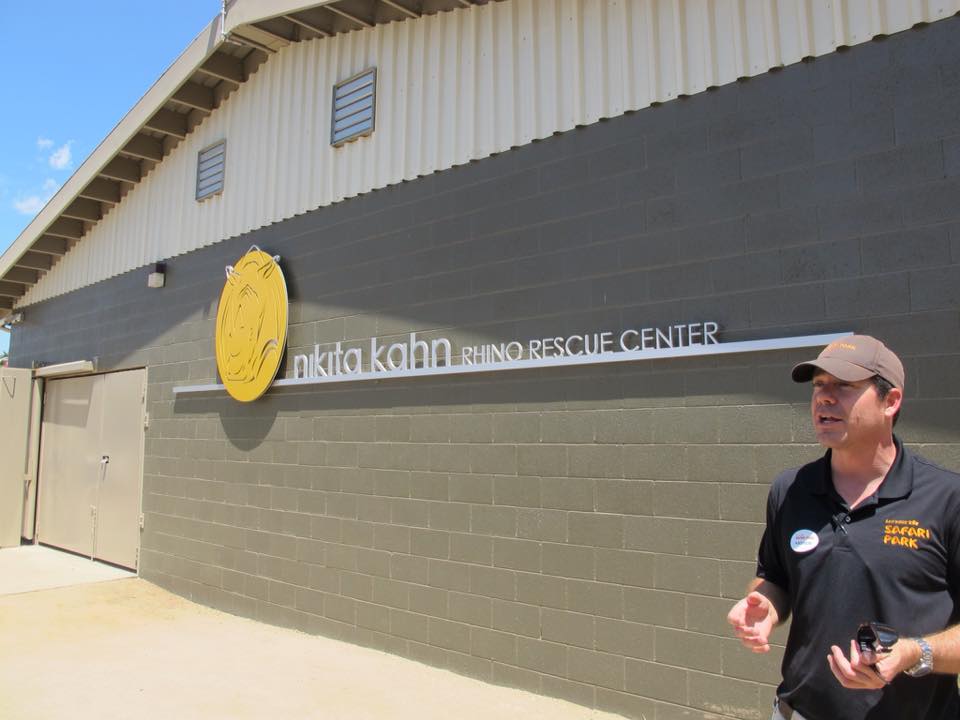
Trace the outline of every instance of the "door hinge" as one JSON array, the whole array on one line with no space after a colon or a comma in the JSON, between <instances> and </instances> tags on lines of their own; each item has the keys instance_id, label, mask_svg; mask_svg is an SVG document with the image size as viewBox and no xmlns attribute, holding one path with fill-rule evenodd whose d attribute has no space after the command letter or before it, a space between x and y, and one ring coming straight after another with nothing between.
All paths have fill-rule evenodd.
<instances>
[{"instance_id":1,"label":"door hinge","mask_svg":"<svg viewBox=\"0 0 960 720\"><path fill-rule=\"evenodd\" d=\"M144 415L144 423L143 425L144 429L148 429L150 425L150 417L149 412L145 412Z\"/></svg>"},{"instance_id":2,"label":"door hinge","mask_svg":"<svg viewBox=\"0 0 960 720\"><path fill-rule=\"evenodd\" d=\"M139 527L141 530L144 529L145 524L145 520L144 515L142 512L139 516Z\"/></svg>"}]
</instances>

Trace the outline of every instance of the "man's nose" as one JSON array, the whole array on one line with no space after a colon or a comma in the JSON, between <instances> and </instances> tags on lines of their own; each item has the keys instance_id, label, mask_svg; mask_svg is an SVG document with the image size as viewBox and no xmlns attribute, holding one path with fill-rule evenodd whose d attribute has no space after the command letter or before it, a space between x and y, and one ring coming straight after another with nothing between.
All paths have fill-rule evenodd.
<instances>
[{"instance_id":1,"label":"man's nose","mask_svg":"<svg viewBox=\"0 0 960 720\"><path fill-rule=\"evenodd\" d=\"M828 388L822 387L814 390L814 400L816 404L833 404L835 401L835 394Z\"/></svg>"}]
</instances>

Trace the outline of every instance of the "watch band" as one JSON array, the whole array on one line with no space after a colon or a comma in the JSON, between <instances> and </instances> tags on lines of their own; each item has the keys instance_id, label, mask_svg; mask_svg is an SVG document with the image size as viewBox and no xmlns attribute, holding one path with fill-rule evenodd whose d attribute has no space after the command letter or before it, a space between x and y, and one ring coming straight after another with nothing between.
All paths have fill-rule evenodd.
<instances>
[{"instance_id":1,"label":"watch band","mask_svg":"<svg viewBox=\"0 0 960 720\"><path fill-rule=\"evenodd\" d=\"M921 656L919 661L913 666L903 671L908 675L912 677L921 677L931 673L933 670L933 657L932 648L922 637L910 638L919 645L921 652Z\"/></svg>"}]
</instances>

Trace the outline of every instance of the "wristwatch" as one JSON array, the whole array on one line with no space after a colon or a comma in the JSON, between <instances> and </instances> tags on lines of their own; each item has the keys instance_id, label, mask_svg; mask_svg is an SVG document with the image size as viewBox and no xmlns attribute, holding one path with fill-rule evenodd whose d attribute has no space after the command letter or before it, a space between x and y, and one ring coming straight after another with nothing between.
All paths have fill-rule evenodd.
<instances>
[{"instance_id":1,"label":"wristwatch","mask_svg":"<svg viewBox=\"0 0 960 720\"><path fill-rule=\"evenodd\" d=\"M923 638L918 637L910 639L918 644L921 650L921 656L919 661L913 666L903 671L908 675L912 677L921 677L931 673L933 670L933 655L931 647Z\"/></svg>"}]
</instances>

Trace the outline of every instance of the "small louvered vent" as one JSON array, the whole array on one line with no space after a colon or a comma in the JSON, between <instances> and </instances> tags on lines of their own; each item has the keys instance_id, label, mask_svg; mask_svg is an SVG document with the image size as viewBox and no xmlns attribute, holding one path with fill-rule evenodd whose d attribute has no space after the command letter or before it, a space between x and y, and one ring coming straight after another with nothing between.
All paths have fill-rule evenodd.
<instances>
[{"instance_id":1,"label":"small louvered vent","mask_svg":"<svg viewBox=\"0 0 960 720\"><path fill-rule=\"evenodd\" d=\"M198 153L197 176L196 197L198 201L218 193L222 192L224 183L226 141L222 140L217 143L203 150Z\"/></svg>"},{"instance_id":2,"label":"small louvered vent","mask_svg":"<svg viewBox=\"0 0 960 720\"><path fill-rule=\"evenodd\" d=\"M375 117L376 68L371 68L341 82L334 86L333 103L333 114L331 126L331 144L336 147L359 137L370 134L374 131Z\"/></svg>"}]
</instances>

